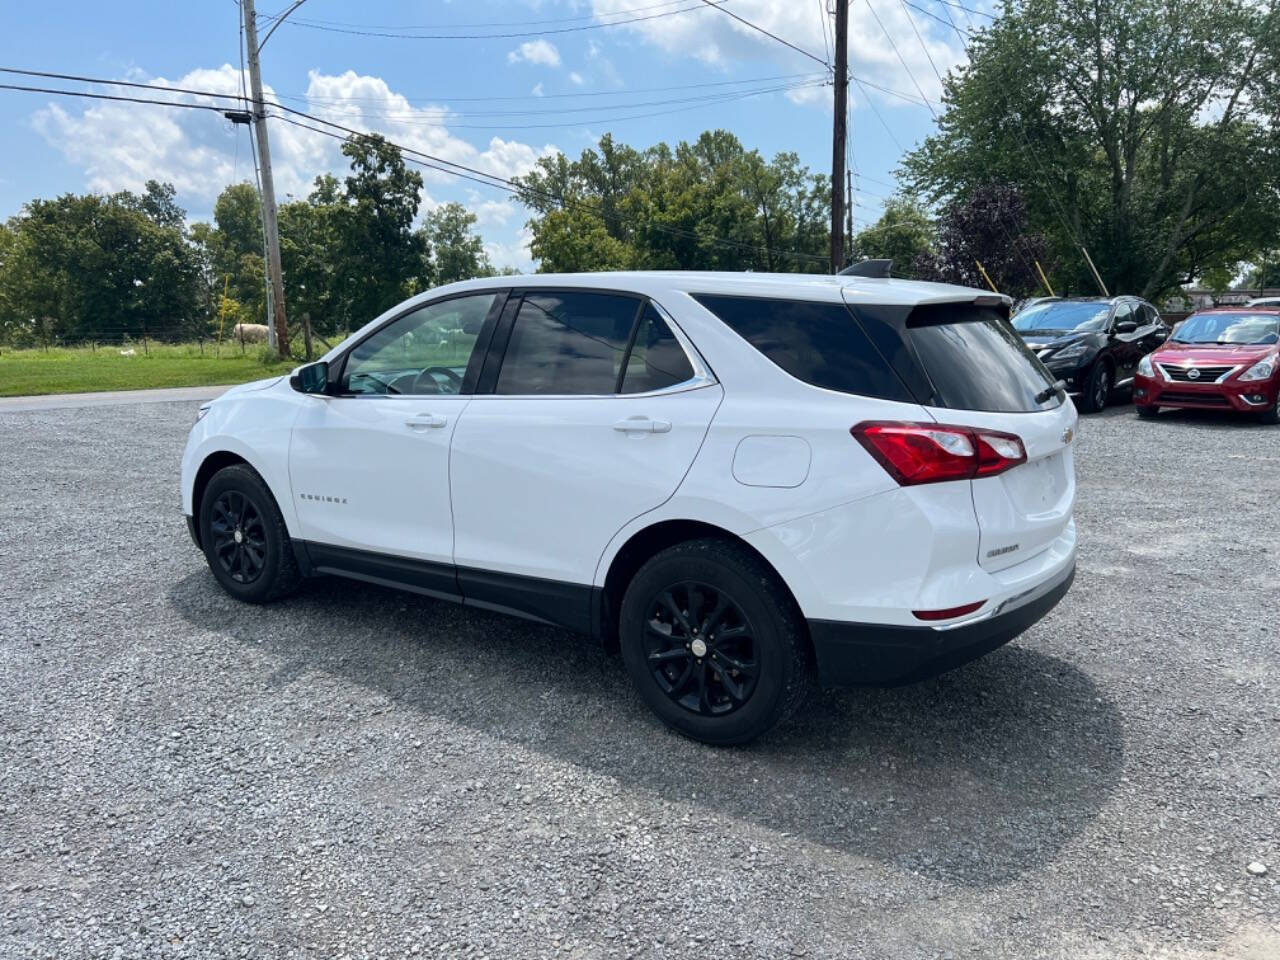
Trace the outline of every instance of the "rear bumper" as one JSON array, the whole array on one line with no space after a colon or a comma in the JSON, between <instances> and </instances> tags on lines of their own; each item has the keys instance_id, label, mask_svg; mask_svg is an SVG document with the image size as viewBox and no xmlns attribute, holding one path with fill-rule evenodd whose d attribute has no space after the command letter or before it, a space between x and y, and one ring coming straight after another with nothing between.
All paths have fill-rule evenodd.
<instances>
[{"instance_id":1,"label":"rear bumper","mask_svg":"<svg viewBox=\"0 0 1280 960\"><path fill-rule=\"evenodd\" d=\"M1177 382L1137 375L1134 381L1134 400L1138 405L1195 409L1233 410L1239 412L1263 412L1275 406L1280 384L1276 379L1241 383L1237 379L1219 383L1207 383Z\"/></svg>"},{"instance_id":2,"label":"rear bumper","mask_svg":"<svg viewBox=\"0 0 1280 960\"><path fill-rule=\"evenodd\" d=\"M808 624L817 662L820 683L825 687L854 686L891 686L919 681L965 664L1009 642L1044 617L1067 593L1075 577L1074 561L1063 573L1003 603L994 614L972 621L943 626L903 626L809 619Z\"/></svg>"}]
</instances>

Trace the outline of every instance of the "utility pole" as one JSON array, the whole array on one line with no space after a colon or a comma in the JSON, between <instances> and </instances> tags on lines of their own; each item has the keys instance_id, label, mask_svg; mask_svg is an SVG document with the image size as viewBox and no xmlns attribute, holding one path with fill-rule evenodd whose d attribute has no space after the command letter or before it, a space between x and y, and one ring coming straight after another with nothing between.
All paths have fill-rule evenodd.
<instances>
[{"instance_id":1,"label":"utility pole","mask_svg":"<svg viewBox=\"0 0 1280 960\"><path fill-rule=\"evenodd\" d=\"M250 75L253 121L258 147L268 272L271 289L270 298L272 322L269 328L271 347L284 356L290 351L284 297L276 205L264 101L263 100L254 0L240 0L243 16L248 70Z\"/></svg>"},{"instance_id":2,"label":"utility pole","mask_svg":"<svg viewBox=\"0 0 1280 960\"><path fill-rule=\"evenodd\" d=\"M846 245L848 252L848 258L851 259L854 253L853 248L854 231L853 226L853 199L854 193L852 185L852 169L846 171L848 187L846 193Z\"/></svg>"},{"instance_id":3,"label":"utility pole","mask_svg":"<svg viewBox=\"0 0 1280 960\"><path fill-rule=\"evenodd\" d=\"M834 275L844 268L844 223L846 180L845 162L847 142L846 128L848 83L847 45L848 11L849 0L836 0L835 29L834 103L831 190L831 244L830 248L831 270Z\"/></svg>"}]
</instances>

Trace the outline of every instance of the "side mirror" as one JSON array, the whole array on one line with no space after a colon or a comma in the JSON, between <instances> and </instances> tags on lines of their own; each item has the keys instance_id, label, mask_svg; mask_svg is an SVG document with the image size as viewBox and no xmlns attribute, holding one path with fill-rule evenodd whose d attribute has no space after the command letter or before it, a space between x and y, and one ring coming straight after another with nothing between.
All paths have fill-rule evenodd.
<instances>
[{"instance_id":1,"label":"side mirror","mask_svg":"<svg viewBox=\"0 0 1280 960\"><path fill-rule=\"evenodd\" d=\"M1134 333L1138 328L1138 324L1131 320L1124 320L1116 324L1116 332L1121 334Z\"/></svg>"},{"instance_id":2,"label":"side mirror","mask_svg":"<svg viewBox=\"0 0 1280 960\"><path fill-rule=\"evenodd\" d=\"M329 365L327 361L318 361L298 368L290 378L290 384L293 389L303 394L322 394L326 392L329 378Z\"/></svg>"}]
</instances>

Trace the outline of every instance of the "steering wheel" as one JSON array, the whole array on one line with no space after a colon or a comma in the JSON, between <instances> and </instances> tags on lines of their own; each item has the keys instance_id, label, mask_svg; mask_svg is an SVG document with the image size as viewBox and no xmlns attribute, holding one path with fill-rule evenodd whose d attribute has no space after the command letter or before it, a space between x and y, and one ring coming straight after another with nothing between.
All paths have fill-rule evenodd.
<instances>
[{"instance_id":1,"label":"steering wheel","mask_svg":"<svg viewBox=\"0 0 1280 960\"><path fill-rule=\"evenodd\" d=\"M414 379L412 393L424 393L428 392L420 389L424 376L434 389L430 392L441 393L440 385L431 374L437 373L442 374L454 388L453 393L460 393L463 382L462 378L451 369L441 366L430 366L421 371Z\"/></svg>"}]
</instances>

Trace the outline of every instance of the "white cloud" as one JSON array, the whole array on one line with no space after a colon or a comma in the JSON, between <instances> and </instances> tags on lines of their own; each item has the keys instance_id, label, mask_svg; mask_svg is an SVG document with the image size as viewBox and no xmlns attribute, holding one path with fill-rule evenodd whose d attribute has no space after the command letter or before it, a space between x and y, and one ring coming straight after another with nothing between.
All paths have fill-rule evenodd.
<instances>
[{"instance_id":1,"label":"white cloud","mask_svg":"<svg viewBox=\"0 0 1280 960\"><path fill-rule=\"evenodd\" d=\"M542 97L544 94L544 87L542 82L540 81L531 89L531 94L538 97Z\"/></svg>"},{"instance_id":2,"label":"white cloud","mask_svg":"<svg viewBox=\"0 0 1280 960\"><path fill-rule=\"evenodd\" d=\"M209 204L230 181L254 178L246 128L234 128L216 113L192 110L175 110L153 105L102 102L75 113L54 103L34 113L31 122L37 133L85 172L88 188L99 191L140 190L149 178L173 183L186 203ZM272 130L273 168L279 194L304 191L315 170L326 167L331 151L320 137L291 128L284 130ZM194 70L172 83L160 78L150 82L230 94L239 93L239 70L226 63L222 67ZM165 99L193 103L197 98L180 94L166 94Z\"/></svg>"},{"instance_id":3,"label":"white cloud","mask_svg":"<svg viewBox=\"0 0 1280 960\"><path fill-rule=\"evenodd\" d=\"M532 273L536 268L530 249L532 234L528 227L523 227L513 242L485 241L484 248L491 262L498 267L513 267L525 273Z\"/></svg>"},{"instance_id":4,"label":"white cloud","mask_svg":"<svg viewBox=\"0 0 1280 960\"><path fill-rule=\"evenodd\" d=\"M585 80L581 74L575 71L571 71L568 76L571 82L576 85L581 86L585 83Z\"/></svg>"},{"instance_id":5,"label":"white cloud","mask_svg":"<svg viewBox=\"0 0 1280 960\"><path fill-rule=\"evenodd\" d=\"M525 62L553 67L559 67L561 63L560 54L555 45L548 41L541 39L523 42L517 49L508 52L508 63L514 63Z\"/></svg>"},{"instance_id":6,"label":"white cloud","mask_svg":"<svg viewBox=\"0 0 1280 960\"><path fill-rule=\"evenodd\" d=\"M905 93L918 100L916 81L936 107L942 88L933 67L943 74L966 59L958 36L951 28L888 0L871 0L875 10L864 1L850 6L849 47L851 71L865 80ZM763 62L778 73L823 72L823 66L709 7L684 13L619 26L674 57L697 59L724 70L743 68L744 64ZM825 60L827 44L820 19L809 3L779 3L774 0L734 0L733 12ZM592 0L592 12L599 18L633 8L633 0ZM791 91L788 95L796 102L826 102L831 97L824 87ZM868 87L868 93L888 105L909 106L908 100ZM888 31L910 70L904 69L884 31ZM592 58L594 42L587 49Z\"/></svg>"},{"instance_id":7,"label":"white cloud","mask_svg":"<svg viewBox=\"0 0 1280 960\"><path fill-rule=\"evenodd\" d=\"M216 113L128 103L105 103L74 112L54 103L35 112L31 124L54 147L85 173L88 187L97 191L140 190L148 179L173 182L185 207L209 211L218 194L233 180L253 180L247 128L236 128ZM306 112L352 129L378 132L399 145L507 179L529 172L539 157L558 152L554 144L537 145L496 137L477 145L454 134L447 125L455 115L446 104L414 105L378 77L347 72L334 75L311 71L306 92ZM338 140L274 119L270 125L273 170L279 199L307 196L315 177L329 171L341 177L349 167ZM195 70L173 81L137 76L147 83L237 94L240 82L238 69L225 64L220 68ZM485 223L512 237L517 207L506 193L484 190L468 204ZM432 193L424 191L422 211L459 196L458 190L475 186L441 171L418 167ZM528 265L527 242L523 253L513 244L503 262ZM166 98L194 103L195 97L166 93ZM274 91L266 90L267 100L275 99Z\"/></svg>"}]
</instances>

